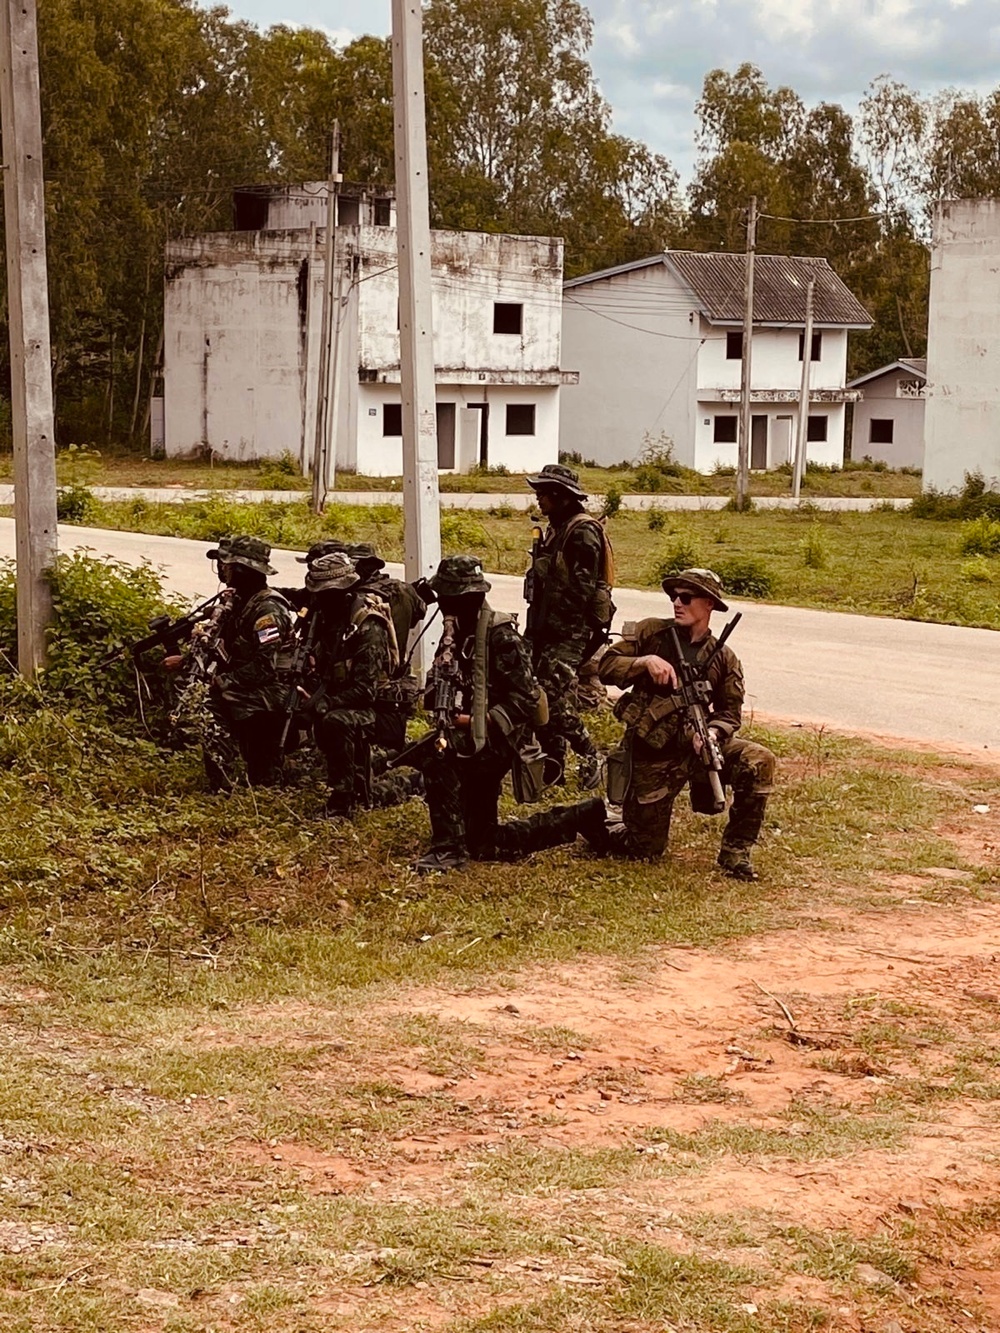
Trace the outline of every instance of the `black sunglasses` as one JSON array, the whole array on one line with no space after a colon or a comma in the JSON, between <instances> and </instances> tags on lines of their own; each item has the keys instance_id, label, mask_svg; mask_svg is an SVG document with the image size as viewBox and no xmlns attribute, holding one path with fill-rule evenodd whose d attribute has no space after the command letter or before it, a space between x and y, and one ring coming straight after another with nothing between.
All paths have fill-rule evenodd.
<instances>
[{"instance_id":1,"label":"black sunglasses","mask_svg":"<svg viewBox=\"0 0 1000 1333\"><path fill-rule=\"evenodd\" d=\"M675 591L671 598L672 602L678 602L684 606L689 606L693 600L697 598L700 594L684 591Z\"/></svg>"}]
</instances>

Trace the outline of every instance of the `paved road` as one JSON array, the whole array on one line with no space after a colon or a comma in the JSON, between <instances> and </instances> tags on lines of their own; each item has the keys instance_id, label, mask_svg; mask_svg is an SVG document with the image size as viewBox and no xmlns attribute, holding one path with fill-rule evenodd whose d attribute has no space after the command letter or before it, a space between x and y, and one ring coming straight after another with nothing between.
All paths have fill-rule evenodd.
<instances>
[{"instance_id":1,"label":"paved road","mask_svg":"<svg viewBox=\"0 0 1000 1333\"><path fill-rule=\"evenodd\" d=\"M197 490L182 486L158 487L97 487L91 489L97 498L108 501L125 501L141 497L151 503L179 503L220 498L239 503L289 503L308 498L308 492L283 490ZM817 509L834 512L868 512L877 507L891 506L903 510L911 504L909 499L882 499L870 497L804 497L800 503L789 496L755 496L756 507L763 509L794 510L805 504ZM621 506L627 510L646 510L654 508L676 511L722 510L728 502L728 497L716 495L678 495L657 493L622 495ZM441 508L483 510L504 507L526 512L535 506L534 495L523 488L513 493L440 492ZM403 505L402 490L388 491L332 491L327 498L329 503L364 505ZM0 488L0 506L12 505L15 500L13 484L1 483ZM603 499L599 496L592 498L591 508L600 509Z\"/></svg>"},{"instance_id":2,"label":"paved road","mask_svg":"<svg viewBox=\"0 0 1000 1333\"><path fill-rule=\"evenodd\" d=\"M1000 751L1000 635L991 631L749 603L733 604L745 613L732 641L745 665L749 702L760 714L848 731L864 731L962 749ZM98 555L134 562L144 558L163 568L168 585L182 597L208 596L216 590L211 566L204 556L210 544L177 539L62 526L61 549L88 548ZM615 591L621 620L663 613L667 603L660 593L622 589ZM521 610L520 579L496 575L491 600L501 610ZM273 558L282 582L300 582L302 571L292 552L276 551ZM13 520L0 519L0 556L14 554Z\"/></svg>"}]
</instances>

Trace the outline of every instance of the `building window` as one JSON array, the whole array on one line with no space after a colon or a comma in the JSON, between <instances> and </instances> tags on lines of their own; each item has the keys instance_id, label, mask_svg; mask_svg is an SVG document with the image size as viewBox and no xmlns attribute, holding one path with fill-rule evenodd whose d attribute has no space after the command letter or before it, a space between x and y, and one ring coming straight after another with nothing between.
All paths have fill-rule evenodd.
<instances>
[{"instance_id":1,"label":"building window","mask_svg":"<svg viewBox=\"0 0 1000 1333\"><path fill-rule=\"evenodd\" d=\"M715 415L714 420L713 443L737 443L737 434L738 420L737 415Z\"/></svg>"},{"instance_id":2,"label":"building window","mask_svg":"<svg viewBox=\"0 0 1000 1333\"><path fill-rule=\"evenodd\" d=\"M535 404L508 404L506 410L506 432L507 436L520 435L533 436L535 432Z\"/></svg>"},{"instance_id":3,"label":"building window","mask_svg":"<svg viewBox=\"0 0 1000 1333\"><path fill-rule=\"evenodd\" d=\"M742 360L743 350L743 335L742 331L731 331L726 333L726 360Z\"/></svg>"},{"instance_id":4,"label":"building window","mask_svg":"<svg viewBox=\"0 0 1000 1333\"><path fill-rule=\"evenodd\" d=\"M391 224L391 201L387 198L382 198L374 200L374 225L377 227L389 227Z\"/></svg>"},{"instance_id":5,"label":"building window","mask_svg":"<svg viewBox=\"0 0 1000 1333\"><path fill-rule=\"evenodd\" d=\"M811 361L820 361L822 352L822 331L812 332L811 341ZM804 341L804 332L799 334L798 353L798 360L802 361L803 357Z\"/></svg>"},{"instance_id":6,"label":"building window","mask_svg":"<svg viewBox=\"0 0 1000 1333\"><path fill-rule=\"evenodd\" d=\"M806 437L808 442L826 442L828 438L828 415L808 416Z\"/></svg>"},{"instance_id":7,"label":"building window","mask_svg":"<svg viewBox=\"0 0 1000 1333\"><path fill-rule=\"evenodd\" d=\"M498 334L520 335L522 331L523 304L519 303L494 302L493 333Z\"/></svg>"},{"instance_id":8,"label":"building window","mask_svg":"<svg viewBox=\"0 0 1000 1333\"><path fill-rule=\"evenodd\" d=\"M383 437L395 437L402 436L402 409L400 403L384 403L383 408Z\"/></svg>"},{"instance_id":9,"label":"building window","mask_svg":"<svg viewBox=\"0 0 1000 1333\"><path fill-rule=\"evenodd\" d=\"M870 421L869 442L875 444L893 444L894 430L894 419L884 419L872 418Z\"/></svg>"}]
</instances>

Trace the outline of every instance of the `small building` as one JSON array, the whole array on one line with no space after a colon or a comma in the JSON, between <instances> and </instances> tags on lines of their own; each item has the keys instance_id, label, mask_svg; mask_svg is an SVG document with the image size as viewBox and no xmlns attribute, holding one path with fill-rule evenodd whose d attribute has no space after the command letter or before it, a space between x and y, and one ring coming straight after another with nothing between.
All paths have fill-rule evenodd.
<instances>
[{"instance_id":1,"label":"small building","mask_svg":"<svg viewBox=\"0 0 1000 1333\"><path fill-rule=\"evenodd\" d=\"M1000 489L1000 227L1000 198L941 202L936 211L931 252L923 487L948 492L962 487L966 474L980 473L990 489Z\"/></svg>"},{"instance_id":2,"label":"small building","mask_svg":"<svg viewBox=\"0 0 1000 1333\"><path fill-rule=\"evenodd\" d=\"M923 462L926 371L926 358L904 358L857 378L848 384L848 389L857 390L861 396L853 407L851 454L853 459L870 458L874 461L882 461L892 468L921 467Z\"/></svg>"},{"instance_id":3,"label":"small building","mask_svg":"<svg viewBox=\"0 0 1000 1333\"><path fill-rule=\"evenodd\" d=\"M580 373L579 385L563 395L560 447L606 464L637 460L646 443L670 438L676 461L703 472L737 463L746 255L670 251L571 280L563 285L563 355ZM870 316L824 259L761 255L756 257L752 369L750 467L761 471L792 461L801 381L807 282L815 278L807 457L814 462L840 465L844 455L845 405L859 396L846 386L847 341L850 330L870 328Z\"/></svg>"},{"instance_id":4,"label":"small building","mask_svg":"<svg viewBox=\"0 0 1000 1333\"><path fill-rule=\"evenodd\" d=\"M209 451L219 459L250 460L292 454L308 472L314 453L322 339L327 186L322 182L297 187L253 188L235 192L233 230L171 241L166 250L164 322L164 441L169 457ZM465 471L478 464L503 464L512 471L534 469L558 457L560 387L577 378L560 367L563 244L555 238L433 231L432 259L439 468ZM330 379L335 467L371 475L399 475L402 471L398 272L394 201L391 196L344 186L338 196L333 279L334 337Z\"/></svg>"}]
</instances>

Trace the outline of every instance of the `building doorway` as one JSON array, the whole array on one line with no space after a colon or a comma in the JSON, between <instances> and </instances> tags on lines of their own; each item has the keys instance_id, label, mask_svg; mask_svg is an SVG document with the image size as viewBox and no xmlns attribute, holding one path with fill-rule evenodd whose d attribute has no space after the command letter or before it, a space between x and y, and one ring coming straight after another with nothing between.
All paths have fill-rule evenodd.
<instances>
[{"instance_id":1,"label":"building doorway","mask_svg":"<svg viewBox=\"0 0 1000 1333\"><path fill-rule=\"evenodd\" d=\"M761 415L753 415L751 419L751 435L750 466L751 470L765 470L767 466L768 417L765 413Z\"/></svg>"},{"instance_id":2,"label":"building doorway","mask_svg":"<svg viewBox=\"0 0 1000 1333\"><path fill-rule=\"evenodd\" d=\"M489 465L489 434L488 430L489 416L489 402L474 402L466 404L467 409L480 412L478 460L480 466L485 467Z\"/></svg>"},{"instance_id":3,"label":"building doorway","mask_svg":"<svg viewBox=\"0 0 1000 1333\"><path fill-rule=\"evenodd\" d=\"M439 470L453 470L455 466L456 422L456 406L454 402L447 403L437 402L436 407L437 433L437 458Z\"/></svg>"}]
</instances>

